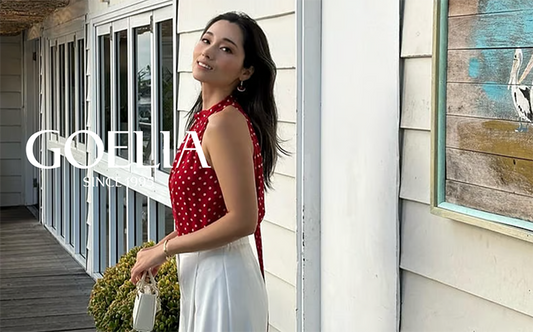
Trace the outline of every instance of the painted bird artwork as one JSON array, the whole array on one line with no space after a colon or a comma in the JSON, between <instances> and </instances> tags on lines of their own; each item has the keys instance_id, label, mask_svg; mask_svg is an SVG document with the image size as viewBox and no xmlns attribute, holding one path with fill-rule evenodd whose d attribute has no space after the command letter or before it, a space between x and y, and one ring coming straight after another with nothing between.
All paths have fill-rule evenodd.
<instances>
[{"instance_id":1,"label":"painted bird artwork","mask_svg":"<svg viewBox=\"0 0 533 332\"><path fill-rule=\"evenodd\" d=\"M510 78L508 85L508 90L511 90L513 102L516 111L519 118L519 127L514 131L519 132L527 132L529 124L533 123L533 100L532 96L533 92L533 81L531 86L521 85L533 67L533 54L520 78L518 76L522 66L523 58L523 54L521 49L516 49L514 55Z\"/></svg>"}]
</instances>

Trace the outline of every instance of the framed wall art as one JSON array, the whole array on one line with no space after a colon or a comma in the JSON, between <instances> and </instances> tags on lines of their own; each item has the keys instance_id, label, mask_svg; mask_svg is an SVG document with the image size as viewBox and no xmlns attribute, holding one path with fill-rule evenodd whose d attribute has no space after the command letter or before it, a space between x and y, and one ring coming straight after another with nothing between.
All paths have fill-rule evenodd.
<instances>
[{"instance_id":1,"label":"framed wall art","mask_svg":"<svg viewBox=\"0 0 533 332\"><path fill-rule=\"evenodd\" d=\"M433 58L432 188L431 203L433 213L446 217L502 232L533 242L533 0L435 0L435 22Z\"/></svg>"}]
</instances>

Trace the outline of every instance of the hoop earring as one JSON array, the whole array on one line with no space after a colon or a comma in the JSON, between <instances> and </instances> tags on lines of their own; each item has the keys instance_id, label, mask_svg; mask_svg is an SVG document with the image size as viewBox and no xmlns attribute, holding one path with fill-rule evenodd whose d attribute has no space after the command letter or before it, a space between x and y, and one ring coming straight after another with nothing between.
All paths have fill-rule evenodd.
<instances>
[{"instance_id":1,"label":"hoop earring","mask_svg":"<svg viewBox=\"0 0 533 332\"><path fill-rule=\"evenodd\" d=\"M237 91L241 92L241 93L245 91L246 91L246 87L244 87L244 81L241 81L239 85L237 87Z\"/></svg>"}]
</instances>

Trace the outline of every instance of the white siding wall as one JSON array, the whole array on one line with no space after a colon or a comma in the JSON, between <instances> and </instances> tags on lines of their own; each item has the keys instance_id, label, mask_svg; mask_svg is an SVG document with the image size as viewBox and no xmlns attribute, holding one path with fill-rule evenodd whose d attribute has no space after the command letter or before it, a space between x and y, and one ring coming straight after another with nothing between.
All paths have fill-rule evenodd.
<instances>
[{"instance_id":1,"label":"white siding wall","mask_svg":"<svg viewBox=\"0 0 533 332\"><path fill-rule=\"evenodd\" d=\"M199 85L191 76L192 50L208 20L220 13L236 9L245 12L257 20L259 25L263 28L268 38L273 58L278 68L278 73L275 89L280 120L279 135L287 141L283 146L294 154L290 157L282 158L278 163L273 181L274 189L266 194L266 215L262 225L265 270L270 309L270 323L273 331L295 331L296 325L296 229L296 166L295 162L296 118L296 51L294 1L277 0L273 3L265 1L223 1L213 2L202 0L200 1L179 1L178 12L179 56L178 64L179 82L178 108L182 116L180 141L184 135L184 129L186 112L190 109L199 92Z\"/></svg>"},{"instance_id":2,"label":"white siding wall","mask_svg":"<svg viewBox=\"0 0 533 332\"><path fill-rule=\"evenodd\" d=\"M403 135L401 187L400 195L402 208L401 223L401 254L400 261L402 285L401 331L444 331L530 331L533 324L533 266L530 261L533 256L533 244L497 233L439 217L430 214L430 157L431 82L433 9L431 0L406 0L404 9L401 54L404 65L402 99L401 130Z\"/></svg>"},{"instance_id":3,"label":"white siding wall","mask_svg":"<svg viewBox=\"0 0 533 332\"><path fill-rule=\"evenodd\" d=\"M398 265L397 258L398 195L399 63L399 3L393 1L379 2L343 0L337 1L322 0L322 86L321 129L321 242L322 250L321 263L322 331L395 331L397 326Z\"/></svg>"},{"instance_id":4,"label":"white siding wall","mask_svg":"<svg viewBox=\"0 0 533 332\"><path fill-rule=\"evenodd\" d=\"M22 135L22 120L23 116L22 101L22 38L20 34L16 36L1 36L0 39L0 184L0 206L14 206L23 204L23 167L25 156L24 152L25 146Z\"/></svg>"}]
</instances>

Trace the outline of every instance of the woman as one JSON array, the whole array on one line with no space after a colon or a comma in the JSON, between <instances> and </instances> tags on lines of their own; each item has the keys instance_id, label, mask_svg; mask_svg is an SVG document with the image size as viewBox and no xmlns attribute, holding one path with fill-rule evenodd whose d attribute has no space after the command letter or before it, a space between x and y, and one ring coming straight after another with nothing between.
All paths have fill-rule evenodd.
<instances>
[{"instance_id":1,"label":"woman","mask_svg":"<svg viewBox=\"0 0 533 332\"><path fill-rule=\"evenodd\" d=\"M230 12L215 17L208 23L193 51L193 77L201 83L201 92L189 116L187 129L196 134L209 168L202 166L202 154L195 152L194 134L188 135L178 150L169 179L169 186L176 231L168 235L157 245L139 252L135 266L131 269L131 282L136 283L145 271L151 269L155 274L163 261L176 254L180 287L180 332L205 331L266 331L268 324L268 306L264 278L260 224L264 216L264 187L270 188L270 180L279 152L286 153L280 146L277 134L277 111L273 92L276 70L265 35L256 22L245 14ZM257 259L254 255L247 236L255 235Z\"/></svg>"}]
</instances>

